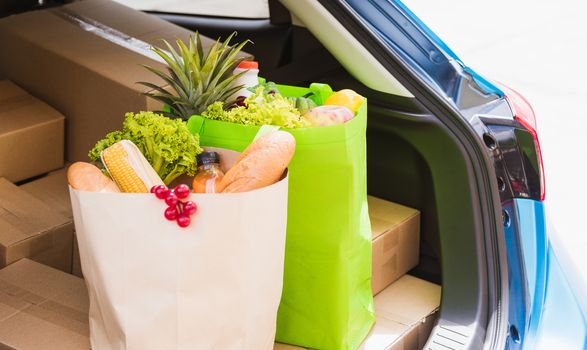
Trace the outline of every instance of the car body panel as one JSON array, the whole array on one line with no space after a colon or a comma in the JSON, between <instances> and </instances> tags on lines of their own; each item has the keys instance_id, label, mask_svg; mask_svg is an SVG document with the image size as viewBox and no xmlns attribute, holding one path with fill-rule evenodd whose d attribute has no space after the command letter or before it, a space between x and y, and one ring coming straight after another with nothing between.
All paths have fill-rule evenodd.
<instances>
[{"instance_id":1,"label":"car body panel","mask_svg":"<svg viewBox=\"0 0 587 350\"><path fill-rule=\"evenodd\" d=\"M504 203L504 214L509 216L505 231L508 254L510 303L509 312L509 331L506 349L568 349L587 350L587 326L585 314L558 260L548 236L544 203L537 200L517 198Z\"/></svg>"},{"instance_id":2,"label":"car body panel","mask_svg":"<svg viewBox=\"0 0 587 350\"><path fill-rule=\"evenodd\" d=\"M587 350L587 327L585 311L578 307L579 303L574 291L568 281L568 277L562 268L556 253L550 244L546 256L547 261L546 292L542 312L539 316L538 326L534 332L529 334L524 350L549 350L553 349L576 350Z\"/></svg>"},{"instance_id":3,"label":"car body panel","mask_svg":"<svg viewBox=\"0 0 587 350\"><path fill-rule=\"evenodd\" d=\"M501 97L505 96L503 92L498 86L477 73L473 70L465 65L452 49L445 44L443 40L439 37L418 17L401 1L396 0L395 3L420 27L420 29L427 33L428 37L447 55L461 64L466 72L470 74L487 93L493 93Z\"/></svg>"},{"instance_id":4,"label":"car body panel","mask_svg":"<svg viewBox=\"0 0 587 350\"><path fill-rule=\"evenodd\" d=\"M478 104L486 103L504 97L501 89L466 66L450 48L436 35L412 12L400 1L371 0L367 1L359 0L346 0L345 3L384 41L398 52L406 62L410 63L419 74L426 77L440 91L461 108L465 108Z\"/></svg>"}]
</instances>

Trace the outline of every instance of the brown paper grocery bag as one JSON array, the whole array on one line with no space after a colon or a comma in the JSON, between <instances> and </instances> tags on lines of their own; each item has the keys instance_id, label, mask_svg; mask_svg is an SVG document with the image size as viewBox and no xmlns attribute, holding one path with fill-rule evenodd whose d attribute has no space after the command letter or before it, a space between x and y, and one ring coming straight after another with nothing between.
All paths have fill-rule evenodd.
<instances>
[{"instance_id":1,"label":"brown paper grocery bag","mask_svg":"<svg viewBox=\"0 0 587 350\"><path fill-rule=\"evenodd\" d=\"M199 206L189 228L181 228L174 222L166 220L163 215L166 205L152 194L108 193L84 192L70 189L71 198L83 273L89 290L90 300L90 334L92 349L164 350L169 349L247 349L254 350L273 349L276 319L282 288L287 208L288 181L287 176L276 184L249 192L230 194L191 194L189 198Z\"/></svg>"}]
</instances>

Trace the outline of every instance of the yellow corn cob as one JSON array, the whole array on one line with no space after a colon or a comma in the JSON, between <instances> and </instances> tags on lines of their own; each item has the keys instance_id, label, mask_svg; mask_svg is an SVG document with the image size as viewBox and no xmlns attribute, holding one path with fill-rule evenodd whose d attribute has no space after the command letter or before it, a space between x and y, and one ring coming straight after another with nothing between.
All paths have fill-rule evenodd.
<instances>
[{"instance_id":1,"label":"yellow corn cob","mask_svg":"<svg viewBox=\"0 0 587 350\"><path fill-rule=\"evenodd\" d=\"M121 192L144 193L149 191L146 186L130 163L129 156L122 143L118 142L102 151L101 157L104 164L111 176L118 186Z\"/></svg>"}]
</instances>

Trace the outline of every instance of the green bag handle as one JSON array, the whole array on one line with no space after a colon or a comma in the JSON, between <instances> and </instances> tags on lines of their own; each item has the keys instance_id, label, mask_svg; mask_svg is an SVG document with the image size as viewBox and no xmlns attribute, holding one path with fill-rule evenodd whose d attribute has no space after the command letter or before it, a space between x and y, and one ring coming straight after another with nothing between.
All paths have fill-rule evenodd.
<instances>
[{"instance_id":1,"label":"green bag handle","mask_svg":"<svg viewBox=\"0 0 587 350\"><path fill-rule=\"evenodd\" d=\"M193 134L201 134L204 126L205 118L199 115L193 115L188 119L187 124L186 124L189 131Z\"/></svg>"},{"instance_id":2,"label":"green bag handle","mask_svg":"<svg viewBox=\"0 0 587 350\"><path fill-rule=\"evenodd\" d=\"M314 94L310 98L319 105L323 105L326 100L329 96L333 94L333 90L332 89L328 84L316 83L312 83L309 88L312 92Z\"/></svg>"}]
</instances>

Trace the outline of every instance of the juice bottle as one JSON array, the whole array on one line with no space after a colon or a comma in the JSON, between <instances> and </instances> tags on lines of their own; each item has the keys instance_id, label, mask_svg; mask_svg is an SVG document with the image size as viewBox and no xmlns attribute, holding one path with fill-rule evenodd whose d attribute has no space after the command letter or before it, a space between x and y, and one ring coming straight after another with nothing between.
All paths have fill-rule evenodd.
<instances>
[{"instance_id":1,"label":"juice bottle","mask_svg":"<svg viewBox=\"0 0 587 350\"><path fill-rule=\"evenodd\" d=\"M193 182L193 192L198 193L216 193L216 183L220 181L224 175L224 174L220 168L220 158L217 152L204 152L197 156L198 170Z\"/></svg>"}]
</instances>

